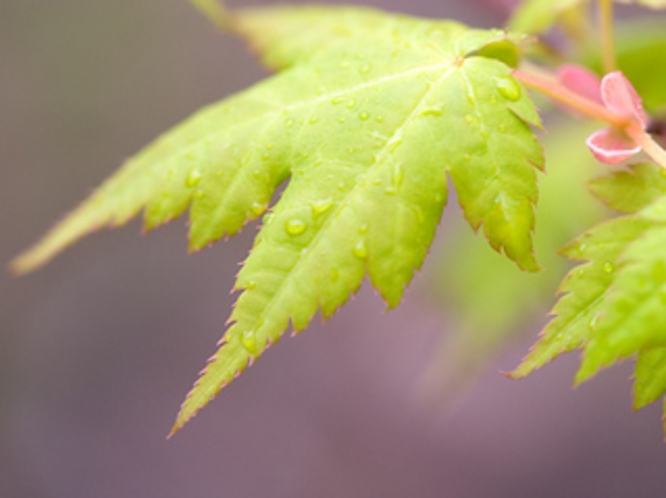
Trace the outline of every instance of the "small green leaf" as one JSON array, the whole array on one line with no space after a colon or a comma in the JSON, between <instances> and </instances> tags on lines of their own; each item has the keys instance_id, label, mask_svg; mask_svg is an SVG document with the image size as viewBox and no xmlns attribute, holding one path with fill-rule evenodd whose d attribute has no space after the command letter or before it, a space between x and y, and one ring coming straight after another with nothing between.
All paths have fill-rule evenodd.
<instances>
[{"instance_id":1,"label":"small green leaf","mask_svg":"<svg viewBox=\"0 0 666 498\"><path fill-rule=\"evenodd\" d=\"M620 359L630 356L650 347L666 345L666 262L666 226L653 226L629 244L617 263L617 274L612 283L612 290L605 301L585 347L584 358L576 378L576 382L582 382L596 373L600 368L608 366Z\"/></svg>"},{"instance_id":2,"label":"small green leaf","mask_svg":"<svg viewBox=\"0 0 666 498\"><path fill-rule=\"evenodd\" d=\"M594 180L589 184L593 194L614 209L623 213L636 213L650 204L666 192L666 171L650 163L630 165L627 170L620 170Z\"/></svg>"},{"instance_id":3,"label":"small green leaf","mask_svg":"<svg viewBox=\"0 0 666 498\"><path fill-rule=\"evenodd\" d=\"M564 249L563 254L569 258L585 263L570 271L561 285L560 290L564 294L551 312L555 317L544 329L540 339L519 366L510 375L516 378L521 378L536 370L563 353L569 352L584 345L598 322L601 310L615 276L619 257L628 245L638 237L649 227L650 223L639 218L627 216L601 224L572 242Z\"/></svg>"}]
</instances>

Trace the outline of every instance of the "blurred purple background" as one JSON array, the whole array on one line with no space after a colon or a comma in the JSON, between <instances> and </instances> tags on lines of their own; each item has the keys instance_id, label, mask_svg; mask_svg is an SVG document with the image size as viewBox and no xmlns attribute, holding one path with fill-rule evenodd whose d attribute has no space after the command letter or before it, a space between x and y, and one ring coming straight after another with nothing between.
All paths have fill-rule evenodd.
<instances>
[{"instance_id":1,"label":"blurred purple background","mask_svg":"<svg viewBox=\"0 0 666 498\"><path fill-rule=\"evenodd\" d=\"M188 257L183 218L147 236L138 235L140 223L89 237L42 271L22 278L0 277L0 497L337 497L666 497L666 447L662 441L659 405L632 414L628 365L611 369L575 391L570 388L577 358L563 358L524 382L508 381L497 372L512 368L533 339L533 334L502 358L454 410L445 413L419 401L419 380L447 327L446 311L429 296L425 277L416 277L401 308L388 313L368 286L324 326L319 319L297 339L285 339L229 387L175 438L164 440L179 405L221 334L234 297L229 294L238 265L249 249L255 228L251 225L239 237ZM0 0L0 190L3 264L31 243L133 152L197 108L246 87L266 75L239 40L219 34L183 0L94 2L81 0ZM502 25L502 9L493 9L490 1L374 0L373 5L419 15L454 18L482 27Z\"/></svg>"}]
</instances>

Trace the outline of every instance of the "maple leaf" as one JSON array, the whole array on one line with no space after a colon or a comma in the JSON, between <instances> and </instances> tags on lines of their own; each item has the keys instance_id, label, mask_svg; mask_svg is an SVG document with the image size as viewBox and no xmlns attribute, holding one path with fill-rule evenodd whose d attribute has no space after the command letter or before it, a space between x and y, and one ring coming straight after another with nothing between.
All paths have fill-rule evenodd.
<instances>
[{"instance_id":1,"label":"maple leaf","mask_svg":"<svg viewBox=\"0 0 666 498\"><path fill-rule=\"evenodd\" d=\"M666 392L666 374L662 364L666 343L666 306L666 254L663 249L666 245L666 176L661 168L653 164L639 164L594 181L592 185L593 192L608 204L630 214L599 225L570 244L563 253L570 258L585 262L568 273L560 289L564 294L553 310L555 317L545 328L540 339L529 354L511 375L515 377L523 377L562 353L583 348L583 360L576 376L576 384L587 380L601 369L629 356L638 355L634 390L636 409L655 400Z\"/></svg>"},{"instance_id":2,"label":"maple leaf","mask_svg":"<svg viewBox=\"0 0 666 498\"><path fill-rule=\"evenodd\" d=\"M467 220L475 230L482 227L492 247L504 253L524 270L537 271L531 240L537 196L536 171L544 162L531 127L540 121L531 101L503 61L516 60L518 38L499 30L473 30L455 22L425 20L363 8L275 7L241 10L221 20L246 36L270 66L282 69L277 75L194 115L135 156L37 245L13 262L18 272L35 268L81 236L102 226L119 226L143 210L146 230L177 217L190 206L190 250L197 250L222 237L231 235L265 212L278 185L289 180L279 200L265 216L251 252L238 276L234 289L241 291L220 346L184 403L173 430L178 429L291 325L295 332L303 330L319 310L326 319L357 290L366 274L390 307L398 305L405 288L427 253L447 198L447 174L451 178Z\"/></svg>"}]
</instances>

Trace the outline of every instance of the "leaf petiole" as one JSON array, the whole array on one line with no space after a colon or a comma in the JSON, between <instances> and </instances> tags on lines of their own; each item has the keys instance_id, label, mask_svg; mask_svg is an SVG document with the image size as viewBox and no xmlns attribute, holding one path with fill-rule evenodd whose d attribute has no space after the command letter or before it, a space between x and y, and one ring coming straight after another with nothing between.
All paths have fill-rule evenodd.
<instances>
[{"instance_id":1,"label":"leaf petiole","mask_svg":"<svg viewBox=\"0 0 666 498\"><path fill-rule=\"evenodd\" d=\"M599 21L601 33L602 57L604 73L609 73L617 69L617 63L615 54L614 39L614 11L613 0L599 0Z\"/></svg>"},{"instance_id":2,"label":"leaf petiole","mask_svg":"<svg viewBox=\"0 0 666 498\"><path fill-rule=\"evenodd\" d=\"M526 87L539 92L591 118L604 121L613 127L623 131L659 166L666 169L666 152L656 143L648 132L642 127L640 123L628 116L615 113L599 103L569 89L553 78L533 71L527 72L516 69L511 74Z\"/></svg>"},{"instance_id":3,"label":"leaf petiole","mask_svg":"<svg viewBox=\"0 0 666 498\"><path fill-rule=\"evenodd\" d=\"M599 103L593 100L587 98L571 90L552 78L531 72L527 72L516 69L512 73L514 77L526 87L539 92L591 118L603 121L615 127L624 129L628 125L629 119L625 116L615 114Z\"/></svg>"}]
</instances>

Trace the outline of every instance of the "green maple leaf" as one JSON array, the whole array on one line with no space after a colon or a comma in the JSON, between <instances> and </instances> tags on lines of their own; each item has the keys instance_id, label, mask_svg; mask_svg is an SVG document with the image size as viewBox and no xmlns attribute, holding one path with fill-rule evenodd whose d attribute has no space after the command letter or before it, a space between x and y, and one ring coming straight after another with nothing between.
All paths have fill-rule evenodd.
<instances>
[{"instance_id":1,"label":"green maple leaf","mask_svg":"<svg viewBox=\"0 0 666 498\"><path fill-rule=\"evenodd\" d=\"M568 273L560 286L559 291L564 294L551 312L556 317L543 329L540 339L520 365L511 375L516 378L524 377L561 354L572 351L583 346L589 338L590 329L595 323L612 284L618 259L627 246L645 231L650 224L633 217L624 217L601 224L572 242L562 250L562 254L570 259L585 262Z\"/></svg>"},{"instance_id":2,"label":"green maple leaf","mask_svg":"<svg viewBox=\"0 0 666 498\"><path fill-rule=\"evenodd\" d=\"M77 238L101 226L119 226L143 210L147 230L177 217L190 206L190 250L196 250L235 232L265 212L278 185L289 182L264 222L233 288L242 292L231 315L228 328L217 351L186 400L174 426L176 431L290 326L301 332L320 309L324 319L342 306L367 274L390 308L397 305L415 270L422 264L447 199L447 175L451 177L467 220L475 230L482 227L491 245L526 270L537 270L531 239L537 195L536 168L542 168L543 156L530 127L540 123L531 101L503 62L517 58L516 38L501 30L473 30L453 22L429 21L362 8L280 7L245 10L220 18L220 24L230 23L262 52L267 63L283 70L272 78L200 112L137 154L35 247L15 261L14 268L22 272L41 265Z\"/></svg>"},{"instance_id":3,"label":"green maple leaf","mask_svg":"<svg viewBox=\"0 0 666 498\"><path fill-rule=\"evenodd\" d=\"M637 355L634 407L639 408L654 401L666 392L666 369L663 364L666 352L666 251L666 175L654 164L638 164L592 182L592 191L610 206L630 214L597 226L566 247L564 254L572 259L584 261L583 265L574 268L564 280L561 289L565 293L553 310L555 317L544 330L541 339L512 375L516 377L523 377L560 354L579 348L584 350L583 361L576 376L577 383L587 380L601 369L630 356Z\"/></svg>"}]
</instances>

